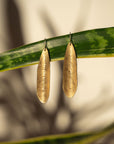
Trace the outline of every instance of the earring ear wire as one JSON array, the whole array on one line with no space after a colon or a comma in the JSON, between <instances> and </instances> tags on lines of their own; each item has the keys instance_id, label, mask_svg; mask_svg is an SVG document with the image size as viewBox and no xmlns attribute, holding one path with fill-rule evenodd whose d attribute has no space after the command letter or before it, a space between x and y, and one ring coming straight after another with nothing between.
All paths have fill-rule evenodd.
<instances>
[{"instance_id":1,"label":"earring ear wire","mask_svg":"<svg viewBox=\"0 0 114 144\"><path fill-rule=\"evenodd\" d=\"M72 37L71 32L69 33L70 45L72 42Z\"/></svg>"},{"instance_id":2,"label":"earring ear wire","mask_svg":"<svg viewBox=\"0 0 114 144\"><path fill-rule=\"evenodd\" d=\"M44 49L45 51L47 47L47 42L45 37L44 42L44 46L45 44Z\"/></svg>"}]
</instances>

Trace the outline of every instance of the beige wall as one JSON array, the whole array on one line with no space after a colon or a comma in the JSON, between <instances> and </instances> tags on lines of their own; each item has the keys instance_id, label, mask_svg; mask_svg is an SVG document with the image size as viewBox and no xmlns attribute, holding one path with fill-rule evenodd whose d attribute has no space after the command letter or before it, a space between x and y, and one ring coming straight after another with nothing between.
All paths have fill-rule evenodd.
<instances>
[{"instance_id":1,"label":"beige wall","mask_svg":"<svg viewBox=\"0 0 114 144\"><path fill-rule=\"evenodd\" d=\"M20 15L20 19L23 38L24 44L26 44L41 40L45 38L49 38L55 36L63 35L72 32L72 33L80 31L98 28L110 27L114 26L114 0L15 0L15 3L18 8ZM90 58L88 59L78 59L78 89L74 97L71 99L66 98L63 94L60 95L64 97L64 100L68 108L73 112L78 111L78 117L76 114L76 122L74 122L73 127L74 130L78 129L84 131L106 126L114 121L114 114L113 116L114 108L114 58ZM50 97L47 103L42 106L46 112L52 113L58 108L57 102L61 91L62 71L61 67L63 62L51 62L51 82ZM6 13L6 7L5 9L6 0L0 0L0 52L3 52L8 49L8 47L10 44L10 34L8 33ZM28 88L32 93L36 92L36 73L37 65L36 65L25 68L22 69L23 76L23 80ZM70 122L70 118L69 113L66 109L61 109L58 113L55 123L56 125L62 132L66 129ZM22 93L20 89L23 89L20 80L15 76L9 77L10 74L15 73L13 71L0 73L0 78L8 77L8 80L15 90L14 95L15 98L16 93ZM1 105L0 114L0 135L6 135L8 132L7 128L8 122L6 118L7 115ZM0 86L0 97L2 97L2 89ZM25 137L20 135L21 137L17 136L17 139ZM18 86L15 88L15 80Z\"/></svg>"}]
</instances>

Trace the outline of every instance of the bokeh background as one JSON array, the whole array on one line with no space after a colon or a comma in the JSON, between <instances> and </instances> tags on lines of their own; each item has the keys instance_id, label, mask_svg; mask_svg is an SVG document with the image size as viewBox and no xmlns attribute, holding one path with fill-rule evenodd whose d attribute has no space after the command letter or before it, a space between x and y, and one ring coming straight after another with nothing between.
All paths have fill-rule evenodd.
<instances>
[{"instance_id":1,"label":"bokeh background","mask_svg":"<svg viewBox=\"0 0 114 144\"><path fill-rule=\"evenodd\" d=\"M110 58L93 58L79 59L77 60L78 66L78 88L75 96L71 99L65 98L62 88L62 77L63 61L51 62L51 81L50 96L48 102L45 104L41 104L37 98L36 93L36 87L37 65L27 67L0 73L0 141L5 141L18 140L44 135L66 133L84 131L93 131L105 127L114 122L114 57ZM114 26L114 0L0 0L0 53L22 45L48 38L75 32L98 28L110 27ZM113 133L103 140L103 144L113 144L114 140Z\"/></svg>"}]
</instances>

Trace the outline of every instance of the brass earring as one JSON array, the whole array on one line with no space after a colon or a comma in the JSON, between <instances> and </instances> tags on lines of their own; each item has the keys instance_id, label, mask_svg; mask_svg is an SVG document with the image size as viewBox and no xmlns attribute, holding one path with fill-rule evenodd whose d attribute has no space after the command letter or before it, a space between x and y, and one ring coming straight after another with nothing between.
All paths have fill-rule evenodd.
<instances>
[{"instance_id":1,"label":"brass earring","mask_svg":"<svg viewBox=\"0 0 114 144\"><path fill-rule=\"evenodd\" d=\"M67 46L64 60L63 71L63 90L65 94L67 97L71 97L74 96L75 93L77 88L77 66L76 55L74 47L71 41L71 33L70 36L70 41Z\"/></svg>"},{"instance_id":2,"label":"brass earring","mask_svg":"<svg viewBox=\"0 0 114 144\"><path fill-rule=\"evenodd\" d=\"M48 99L49 95L50 87L50 63L49 54L47 49L46 40L45 41L45 48L44 48L40 57L40 59L37 71L37 95L39 99L42 103L46 103Z\"/></svg>"}]
</instances>

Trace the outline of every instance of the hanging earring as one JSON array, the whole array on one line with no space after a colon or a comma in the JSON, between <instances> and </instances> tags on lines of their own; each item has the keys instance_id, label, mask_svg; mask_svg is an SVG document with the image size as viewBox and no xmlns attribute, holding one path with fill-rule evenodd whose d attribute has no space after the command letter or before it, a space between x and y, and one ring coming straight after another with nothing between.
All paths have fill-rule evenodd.
<instances>
[{"instance_id":1,"label":"hanging earring","mask_svg":"<svg viewBox=\"0 0 114 144\"><path fill-rule=\"evenodd\" d=\"M46 103L48 99L49 95L50 85L50 65L49 54L47 49L46 40L45 41L45 48L44 48L40 57L40 59L37 72L37 95L39 99L42 103Z\"/></svg>"},{"instance_id":2,"label":"hanging earring","mask_svg":"<svg viewBox=\"0 0 114 144\"><path fill-rule=\"evenodd\" d=\"M71 32L70 35L70 41L67 46L64 60L63 71L63 90L64 92L67 97L71 97L74 96L75 93L77 88L77 66L76 55L74 47L71 41Z\"/></svg>"}]
</instances>

